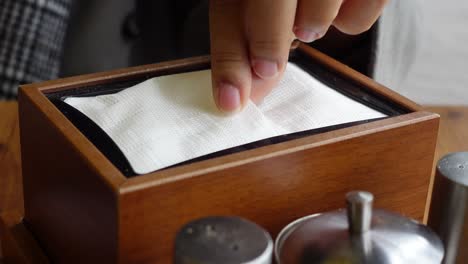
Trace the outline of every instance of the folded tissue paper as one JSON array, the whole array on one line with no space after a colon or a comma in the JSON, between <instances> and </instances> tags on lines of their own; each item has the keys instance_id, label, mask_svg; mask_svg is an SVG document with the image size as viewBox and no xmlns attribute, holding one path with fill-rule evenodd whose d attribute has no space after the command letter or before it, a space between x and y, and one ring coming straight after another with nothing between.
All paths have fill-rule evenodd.
<instances>
[{"instance_id":1,"label":"folded tissue paper","mask_svg":"<svg viewBox=\"0 0 468 264\"><path fill-rule=\"evenodd\" d=\"M385 115L354 100L328 87L294 64L288 63L283 79L278 85L264 100L259 106L250 101L244 110L234 115L227 116L218 111L212 97L211 74L210 70L199 71L156 77L116 93L90 97L67 97L65 102L86 115L107 133L125 155L135 173L144 174L211 153L260 140L281 135L356 121L385 117Z\"/></svg>"}]
</instances>

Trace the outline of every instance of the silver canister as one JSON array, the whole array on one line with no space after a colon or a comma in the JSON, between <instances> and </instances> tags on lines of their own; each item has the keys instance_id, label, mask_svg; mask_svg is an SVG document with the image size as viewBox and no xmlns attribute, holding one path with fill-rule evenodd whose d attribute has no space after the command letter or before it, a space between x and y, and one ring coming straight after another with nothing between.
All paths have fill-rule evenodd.
<instances>
[{"instance_id":1,"label":"silver canister","mask_svg":"<svg viewBox=\"0 0 468 264\"><path fill-rule=\"evenodd\" d=\"M379 209L373 209L373 194L363 191L356 191L347 193L346 198L347 208L304 217L286 226L276 239L275 256L277 264L349 263L356 264L412 264L416 263L435 264L440 264L443 257L443 246L438 236L427 227L413 220L391 212Z\"/></svg>"},{"instance_id":2,"label":"silver canister","mask_svg":"<svg viewBox=\"0 0 468 264\"><path fill-rule=\"evenodd\" d=\"M445 249L445 255L443 263L468 263L468 188L468 152L458 152L449 154L440 159L437 165L430 210L429 214L428 225L439 235L443 242Z\"/></svg>"},{"instance_id":3,"label":"silver canister","mask_svg":"<svg viewBox=\"0 0 468 264\"><path fill-rule=\"evenodd\" d=\"M175 254L174 258L175 264L217 264L221 263L232 264L248 263L251 264L272 264L273 241L269 233L255 223L239 217L214 216L200 219L191 222L187 224L177 233L175 244Z\"/></svg>"}]
</instances>

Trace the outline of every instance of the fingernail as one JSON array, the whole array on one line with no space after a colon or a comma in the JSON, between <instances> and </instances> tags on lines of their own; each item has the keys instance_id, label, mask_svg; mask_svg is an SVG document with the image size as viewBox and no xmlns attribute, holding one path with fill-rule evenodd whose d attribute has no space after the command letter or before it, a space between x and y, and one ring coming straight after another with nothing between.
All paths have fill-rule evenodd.
<instances>
[{"instance_id":1,"label":"fingernail","mask_svg":"<svg viewBox=\"0 0 468 264\"><path fill-rule=\"evenodd\" d=\"M278 72L278 66L277 62L272 61L263 59L254 59L252 62L252 67L254 71L260 78L267 79L275 77Z\"/></svg>"},{"instance_id":2,"label":"fingernail","mask_svg":"<svg viewBox=\"0 0 468 264\"><path fill-rule=\"evenodd\" d=\"M219 83L218 90L218 105L222 111L229 112L233 112L237 111L240 107L240 96L239 89L232 85L228 83Z\"/></svg>"},{"instance_id":3,"label":"fingernail","mask_svg":"<svg viewBox=\"0 0 468 264\"><path fill-rule=\"evenodd\" d=\"M324 35L326 31L320 30L315 31L313 30L302 28L295 27L294 32L297 38L302 41L305 42L309 43L314 41L320 38Z\"/></svg>"}]
</instances>

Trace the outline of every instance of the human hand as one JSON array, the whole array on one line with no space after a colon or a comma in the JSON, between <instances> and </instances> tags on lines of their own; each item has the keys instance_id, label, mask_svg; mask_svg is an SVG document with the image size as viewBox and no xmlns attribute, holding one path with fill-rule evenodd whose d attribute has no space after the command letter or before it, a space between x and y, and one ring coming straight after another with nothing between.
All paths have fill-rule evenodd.
<instances>
[{"instance_id":1,"label":"human hand","mask_svg":"<svg viewBox=\"0 0 468 264\"><path fill-rule=\"evenodd\" d=\"M211 67L212 71L213 95L218 108L225 112L234 112L242 109L249 99L257 103L261 101L273 88L279 81L285 69L291 43L296 38L305 42L311 42L324 36L331 24L344 33L351 34L359 34L369 29L379 16L388 0L210 0Z\"/></svg>"}]
</instances>

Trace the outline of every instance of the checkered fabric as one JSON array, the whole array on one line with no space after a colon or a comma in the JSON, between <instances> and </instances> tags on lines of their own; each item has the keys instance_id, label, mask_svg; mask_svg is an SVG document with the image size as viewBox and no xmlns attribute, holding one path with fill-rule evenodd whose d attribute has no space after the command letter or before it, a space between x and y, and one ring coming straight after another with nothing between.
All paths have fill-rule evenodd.
<instances>
[{"instance_id":1,"label":"checkered fabric","mask_svg":"<svg viewBox=\"0 0 468 264\"><path fill-rule=\"evenodd\" d=\"M0 100L9 99L16 99L17 93L18 85L27 83L56 78L58 75L63 43L72 0L0 0Z\"/></svg>"}]
</instances>

